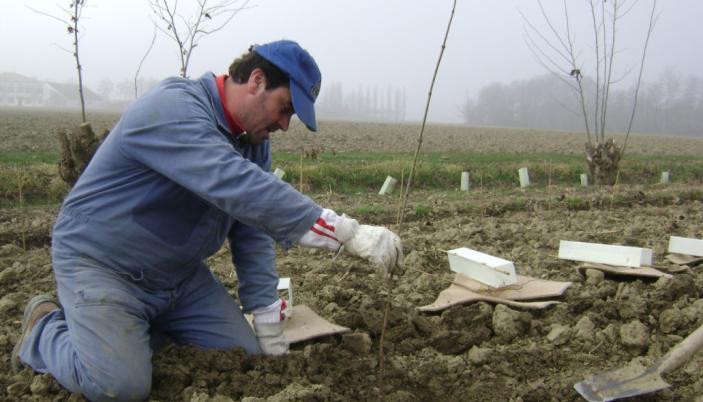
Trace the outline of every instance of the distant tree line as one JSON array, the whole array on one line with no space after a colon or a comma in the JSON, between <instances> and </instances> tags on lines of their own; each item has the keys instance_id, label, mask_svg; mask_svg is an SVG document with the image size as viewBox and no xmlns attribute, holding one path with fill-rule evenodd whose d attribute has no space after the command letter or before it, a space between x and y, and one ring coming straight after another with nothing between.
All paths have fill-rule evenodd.
<instances>
[{"instance_id":1,"label":"distant tree line","mask_svg":"<svg viewBox=\"0 0 703 402\"><path fill-rule=\"evenodd\" d=\"M578 100L562 81L550 73L524 81L515 81L509 84L493 83L482 88L476 98L467 98L462 110L465 123L476 126L494 126L582 131L584 127L583 117L579 112ZM684 76L672 70L666 70L656 82L643 82L640 90L637 112L633 127L633 132L666 134L699 135L703 134L703 79L696 76ZM621 132L626 130L631 111L632 88L611 91L608 112L609 131L614 132ZM593 81L584 76L583 81L584 85L594 85Z\"/></svg>"},{"instance_id":2,"label":"distant tree line","mask_svg":"<svg viewBox=\"0 0 703 402\"><path fill-rule=\"evenodd\" d=\"M316 107L318 115L323 118L341 120L386 121L405 121L406 99L404 89L390 87L382 88L375 86L359 86L350 92L345 93L341 82L334 82L324 87Z\"/></svg>"}]
</instances>

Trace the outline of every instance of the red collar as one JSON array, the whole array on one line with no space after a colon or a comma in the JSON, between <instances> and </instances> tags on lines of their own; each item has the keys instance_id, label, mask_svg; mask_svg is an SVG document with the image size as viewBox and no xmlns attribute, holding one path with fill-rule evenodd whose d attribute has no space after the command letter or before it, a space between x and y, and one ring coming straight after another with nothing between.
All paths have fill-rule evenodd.
<instances>
[{"instance_id":1,"label":"red collar","mask_svg":"<svg viewBox=\"0 0 703 402\"><path fill-rule=\"evenodd\" d=\"M225 117L228 123L230 129L232 133L235 137L245 132L244 128L242 127L240 123L227 108L225 100L226 99L225 95L224 86L225 80L229 77L226 75L221 75L216 77L216 82L219 95L224 112Z\"/></svg>"}]
</instances>

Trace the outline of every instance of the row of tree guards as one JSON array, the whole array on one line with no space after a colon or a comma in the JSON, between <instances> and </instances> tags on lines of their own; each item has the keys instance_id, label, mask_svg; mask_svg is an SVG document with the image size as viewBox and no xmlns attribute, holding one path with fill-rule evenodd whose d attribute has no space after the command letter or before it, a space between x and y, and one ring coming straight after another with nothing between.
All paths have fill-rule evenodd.
<instances>
[{"instance_id":1,"label":"row of tree guards","mask_svg":"<svg viewBox=\"0 0 703 402\"><path fill-rule=\"evenodd\" d=\"M391 192L397 183L397 179L391 176L387 176L379 192L379 195L383 195ZM521 189L522 188L530 187L530 182L528 168L524 167L519 169L518 170L518 176ZM460 191L469 191L470 187L470 172L466 171L461 172L460 185ZM661 171L660 184L668 184L670 180L670 171ZM580 174L580 180L581 186L588 186L589 184L587 174Z\"/></svg>"},{"instance_id":2,"label":"row of tree guards","mask_svg":"<svg viewBox=\"0 0 703 402\"><path fill-rule=\"evenodd\" d=\"M386 178L378 194L380 195L384 195L392 192L398 181L397 179L389 175ZM517 170L520 186L522 188L530 187L530 182L528 168L524 167ZM470 187L470 172L466 171L462 171L460 179L460 191L469 191ZM670 171L662 171L660 178L660 184L668 184L670 181ZM585 187L589 185L588 176L585 172L580 175L580 182L581 186ZM285 171L279 168L276 168L273 173L278 179L284 179Z\"/></svg>"}]
</instances>

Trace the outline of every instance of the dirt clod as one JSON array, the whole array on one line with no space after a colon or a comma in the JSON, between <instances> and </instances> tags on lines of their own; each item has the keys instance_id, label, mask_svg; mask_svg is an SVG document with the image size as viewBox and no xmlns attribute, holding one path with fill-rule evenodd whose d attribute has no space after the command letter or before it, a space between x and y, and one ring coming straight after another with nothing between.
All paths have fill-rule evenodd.
<instances>
[{"instance_id":1,"label":"dirt clod","mask_svg":"<svg viewBox=\"0 0 703 402\"><path fill-rule=\"evenodd\" d=\"M579 320L574 327L575 335L577 338L588 341L592 339L594 335L595 325L588 315L586 315Z\"/></svg>"},{"instance_id":2,"label":"dirt clod","mask_svg":"<svg viewBox=\"0 0 703 402\"><path fill-rule=\"evenodd\" d=\"M367 354L370 352L372 345L372 341L370 337L367 333L358 333L354 333L344 334L342 338L342 344L346 349L355 354Z\"/></svg>"},{"instance_id":3,"label":"dirt clod","mask_svg":"<svg viewBox=\"0 0 703 402\"><path fill-rule=\"evenodd\" d=\"M679 309L675 308L671 308L663 311L659 317L659 327L662 332L666 334L669 334L674 332L681 326L685 323L685 317Z\"/></svg>"},{"instance_id":4,"label":"dirt clod","mask_svg":"<svg viewBox=\"0 0 703 402\"><path fill-rule=\"evenodd\" d=\"M525 333L529 326L531 318L530 314L526 312L522 312L514 310L502 304L498 304L494 310L492 321L494 334L497 338L506 343Z\"/></svg>"},{"instance_id":5,"label":"dirt clod","mask_svg":"<svg viewBox=\"0 0 703 402\"><path fill-rule=\"evenodd\" d=\"M586 272L586 283L590 285L597 285L603 281L605 276L603 272L604 271L592 269L587 269Z\"/></svg>"},{"instance_id":6,"label":"dirt clod","mask_svg":"<svg viewBox=\"0 0 703 402\"><path fill-rule=\"evenodd\" d=\"M631 347L643 349L649 345L649 330L646 325L637 320L635 320L623 325L620 329L620 336L622 344L627 347Z\"/></svg>"}]
</instances>

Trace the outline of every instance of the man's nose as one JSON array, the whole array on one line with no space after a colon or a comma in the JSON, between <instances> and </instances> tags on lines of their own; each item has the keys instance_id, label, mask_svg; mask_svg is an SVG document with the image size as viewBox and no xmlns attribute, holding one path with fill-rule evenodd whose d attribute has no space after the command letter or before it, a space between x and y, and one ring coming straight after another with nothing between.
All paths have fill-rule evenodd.
<instances>
[{"instance_id":1,"label":"man's nose","mask_svg":"<svg viewBox=\"0 0 703 402\"><path fill-rule=\"evenodd\" d=\"M286 131L287 131L289 127L292 114L285 114L279 119L278 124L281 130L285 132Z\"/></svg>"}]
</instances>

